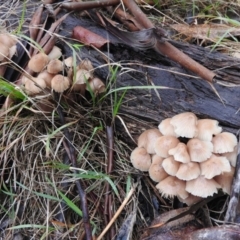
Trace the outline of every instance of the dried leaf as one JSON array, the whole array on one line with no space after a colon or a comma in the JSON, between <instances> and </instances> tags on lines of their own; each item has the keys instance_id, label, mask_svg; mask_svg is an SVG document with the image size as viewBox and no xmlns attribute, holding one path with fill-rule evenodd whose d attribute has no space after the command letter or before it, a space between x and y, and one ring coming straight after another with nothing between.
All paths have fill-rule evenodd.
<instances>
[{"instance_id":1,"label":"dried leaf","mask_svg":"<svg viewBox=\"0 0 240 240\"><path fill-rule=\"evenodd\" d=\"M85 44L85 45L92 46L97 47L95 48L100 48L105 44L109 42L108 40L95 33L92 32L80 26L76 26L73 30L73 32L72 37Z\"/></svg>"}]
</instances>

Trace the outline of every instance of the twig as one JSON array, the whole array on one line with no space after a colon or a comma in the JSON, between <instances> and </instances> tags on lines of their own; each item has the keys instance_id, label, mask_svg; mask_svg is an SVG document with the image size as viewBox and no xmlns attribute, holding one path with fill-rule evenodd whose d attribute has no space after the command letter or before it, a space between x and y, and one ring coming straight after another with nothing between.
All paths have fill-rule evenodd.
<instances>
[{"instance_id":1,"label":"twig","mask_svg":"<svg viewBox=\"0 0 240 240\"><path fill-rule=\"evenodd\" d=\"M120 214L127 203L133 194L135 190L135 187L132 187L127 196L124 200L119 208L111 220L102 232L98 237L96 240L99 240L103 238L103 237L109 229L111 226L115 221Z\"/></svg>"},{"instance_id":2,"label":"twig","mask_svg":"<svg viewBox=\"0 0 240 240\"><path fill-rule=\"evenodd\" d=\"M157 41L155 48L156 51L166 56L172 60L178 63L185 68L195 73L204 79L212 83L213 79L216 74L206 68L202 65L195 61L187 55L182 52L169 43L165 41ZM153 24L146 16L141 10L135 2L134 0L122 0L124 4L131 12L137 21L141 24L143 28L149 29L150 28L154 28Z\"/></svg>"},{"instance_id":3,"label":"twig","mask_svg":"<svg viewBox=\"0 0 240 240\"><path fill-rule=\"evenodd\" d=\"M120 1L118 0L100 0L102 1L97 1L81 2L77 2L63 3L59 6L62 8L73 11L85 10L89 9L98 8L106 6L111 6L119 4Z\"/></svg>"},{"instance_id":4,"label":"twig","mask_svg":"<svg viewBox=\"0 0 240 240\"><path fill-rule=\"evenodd\" d=\"M81 201L81 205L83 216L83 220L86 237L87 240L92 240L91 226L90 223L88 211L86 196L85 192L82 187L79 179L77 182L76 180L76 184L78 191L79 196ZM75 157L74 149L70 141L70 134L68 130L68 128L64 128L64 135L66 139L67 143L68 150L66 151L69 155L69 157L72 163L72 165L74 169L73 171L77 174L77 169L76 171L77 166L76 155ZM60 120L62 125L64 125L66 124L64 116L61 105L59 103L59 94L54 91L53 90L54 98L55 102L56 100L57 106L57 111L59 115Z\"/></svg>"}]
</instances>

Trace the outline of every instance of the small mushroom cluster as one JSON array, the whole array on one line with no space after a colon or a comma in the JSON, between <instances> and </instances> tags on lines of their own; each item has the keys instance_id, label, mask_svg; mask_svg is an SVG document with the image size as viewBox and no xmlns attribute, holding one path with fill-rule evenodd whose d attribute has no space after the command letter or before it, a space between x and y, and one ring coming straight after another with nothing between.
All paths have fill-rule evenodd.
<instances>
[{"instance_id":1,"label":"small mushroom cluster","mask_svg":"<svg viewBox=\"0 0 240 240\"><path fill-rule=\"evenodd\" d=\"M17 41L16 37L13 36L8 33L1 33L0 36L0 62L4 62L8 59L7 58L11 59L14 54L15 54L16 50L16 45Z\"/></svg>"},{"instance_id":2,"label":"small mushroom cluster","mask_svg":"<svg viewBox=\"0 0 240 240\"><path fill-rule=\"evenodd\" d=\"M81 62L76 68L76 73L74 77L73 71L74 65L73 61L73 57L69 57L62 61L58 59L62 56L61 49L57 48L55 45L51 52L47 55L42 52L38 53L32 57L28 63L28 68L35 73L33 78L33 76L29 78L25 76L22 79L23 86L25 91L28 95L35 95L41 93L45 88L52 89L57 92L61 93L65 91L71 87L71 91L79 92L83 95L86 90L90 90L96 95L105 91L105 86L103 82L98 78L93 76L93 67L90 61L86 59Z\"/></svg>"},{"instance_id":3,"label":"small mushroom cluster","mask_svg":"<svg viewBox=\"0 0 240 240\"><path fill-rule=\"evenodd\" d=\"M218 126L218 121L210 119L197 119L196 115L190 112L184 112L162 121L159 125L158 129L150 129L143 132L138 139L138 147L134 149L131 155L131 161L134 167L142 171L148 171L151 179L158 183L156 187L164 197L170 197L177 196L181 201L191 205L203 198L210 196L218 192L218 189L222 189L225 193L230 194L231 186L232 181L236 164L237 150L237 139L234 134L227 132L222 132L222 128Z\"/></svg>"}]
</instances>

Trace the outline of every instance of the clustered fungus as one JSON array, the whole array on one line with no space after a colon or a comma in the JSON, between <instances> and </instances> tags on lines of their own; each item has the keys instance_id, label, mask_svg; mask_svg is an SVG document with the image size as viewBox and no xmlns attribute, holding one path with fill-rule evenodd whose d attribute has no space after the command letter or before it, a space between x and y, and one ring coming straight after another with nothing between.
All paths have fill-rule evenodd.
<instances>
[{"instance_id":1,"label":"clustered fungus","mask_svg":"<svg viewBox=\"0 0 240 240\"><path fill-rule=\"evenodd\" d=\"M13 36L8 33L1 33L0 36L0 62L3 62L7 60L9 58L10 60L15 53L16 51L16 45L17 41L16 37Z\"/></svg>"},{"instance_id":2,"label":"clustered fungus","mask_svg":"<svg viewBox=\"0 0 240 240\"><path fill-rule=\"evenodd\" d=\"M132 163L135 168L141 171L148 171L151 179L158 183L156 187L164 197L170 197L177 196L179 200L189 205L193 204L201 199L212 195L220 189L225 193L230 194L232 181L236 164L237 152L237 139L234 134L227 132L222 132L222 128L218 125L218 121L210 119L197 119L196 115L190 112L184 112L173 117L165 119L159 124L158 129L150 129L143 132L138 139L138 146L131 154L130 158Z\"/></svg>"},{"instance_id":3,"label":"clustered fungus","mask_svg":"<svg viewBox=\"0 0 240 240\"><path fill-rule=\"evenodd\" d=\"M59 93L61 93L69 89L69 92L79 92L80 95L84 95L85 90L91 91L96 95L105 92L105 86L103 82L98 78L94 76L93 67L91 62L87 59L81 61L78 65L74 63L73 58L71 56L61 61L62 54L60 49L58 47L54 46L51 52L47 55L42 52L37 53L29 60L28 64L28 68L34 73L32 75L22 77L22 86L26 93L31 96L34 96L43 92L43 90L53 90Z\"/></svg>"}]
</instances>

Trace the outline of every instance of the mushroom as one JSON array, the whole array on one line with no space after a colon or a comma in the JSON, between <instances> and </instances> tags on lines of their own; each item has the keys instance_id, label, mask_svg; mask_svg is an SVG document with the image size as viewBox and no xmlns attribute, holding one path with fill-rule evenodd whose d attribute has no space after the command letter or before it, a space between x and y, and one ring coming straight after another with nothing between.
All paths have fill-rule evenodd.
<instances>
[{"instance_id":1,"label":"mushroom","mask_svg":"<svg viewBox=\"0 0 240 240\"><path fill-rule=\"evenodd\" d=\"M7 46L3 45L0 44L0 61L2 61L7 57L9 56L9 48Z\"/></svg>"},{"instance_id":2,"label":"mushroom","mask_svg":"<svg viewBox=\"0 0 240 240\"><path fill-rule=\"evenodd\" d=\"M62 56L62 52L60 48L56 46L53 46L53 47L49 54L48 55L49 60L58 59Z\"/></svg>"},{"instance_id":3,"label":"mushroom","mask_svg":"<svg viewBox=\"0 0 240 240\"><path fill-rule=\"evenodd\" d=\"M176 174L176 177L179 179L188 181L194 179L196 179L201 173L200 168L198 163L194 162L187 162L189 163L184 163L180 164L179 168Z\"/></svg>"},{"instance_id":4,"label":"mushroom","mask_svg":"<svg viewBox=\"0 0 240 240\"><path fill-rule=\"evenodd\" d=\"M172 136L177 137L179 136L175 133L173 125L170 124L171 118L167 118L163 120L162 120L160 124L158 126L159 131L164 135L167 136Z\"/></svg>"},{"instance_id":5,"label":"mushroom","mask_svg":"<svg viewBox=\"0 0 240 240\"><path fill-rule=\"evenodd\" d=\"M205 198L209 196L212 196L213 194L218 192L218 188L222 188L221 187L214 179L207 179L203 176L201 175L197 178L186 182L186 190L187 192L192 194L192 195L200 197Z\"/></svg>"},{"instance_id":6,"label":"mushroom","mask_svg":"<svg viewBox=\"0 0 240 240\"><path fill-rule=\"evenodd\" d=\"M235 146L233 151L231 152L229 152L221 154L221 156L225 156L229 161L232 167L236 167L237 155L238 150L238 146Z\"/></svg>"},{"instance_id":7,"label":"mushroom","mask_svg":"<svg viewBox=\"0 0 240 240\"><path fill-rule=\"evenodd\" d=\"M215 181L219 184L220 184L223 191L224 192L230 195L231 191L231 188L234 174L235 170L235 168L231 167L231 171L229 172L225 172L215 177L214 178Z\"/></svg>"},{"instance_id":8,"label":"mushroom","mask_svg":"<svg viewBox=\"0 0 240 240\"><path fill-rule=\"evenodd\" d=\"M210 119L202 119L197 121L197 138L204 141L211 141L213 136L214 135L219 134L222 130L222 128L218 126L218 121Z\"/></svg>"},{"instance_id":9,"label":"mushroom","mask_svg":"<svg viewBox=\"0 0 240 240\"><path fill-rule=\"evenodd\" d=\"M69 88L70 84L70 82L69 78L64 76L60 74L58 74L54 76L51 81L51 86L54 91L55 89L55 91L60 93L65 91L65 90Z\"/></svg>"},{"instance_id":10,"label":"mushroom","mask_svg":"<svg viewBox=\"0 0 240 240\"><path fill-rule=\"evenodd\" d=\"M49 60L48 56L45 53L41 52L37 54L32 57L28 63L28 65L29 69L30 69L35 72L37 72L37 73L42 71L47 64L48 64Z\"/></svg>"},{"instance_id":11,"label":"mushroom","mask_svg":"<svg viewBox=\"0 0 240 240\"><path fill-rule=\"evenodd\" d=\"M170 124L173 125L174 129L174 131L177 135L181 137L192 138L195 136L196 136L197 130L197 119L196 115L190 112L185 112L174 116L170 121Z\"/></svg>"},{"instance_id":12,"label":"mushroom","mask_svg":"<svg viewBox=\"0 0 240 240\"><path fill-rule=\"evenodd\" d=\"M88 71L93 71L93 69L94 69L90 60L88 59L84 59L83 62L82 60L78 66L79 69L84 69Z\"/></svg>"},{"instance_id":13,"label":"mushroom","mask_svg":"<svg viewBox=\"0 0 240 240\"><path fill-rule=\"evenodd\" d=\"M214 136L212 140L213 146L213 153L221 153L232 152L237 144L237 139L235 135L231 133L227 132L223 132Z\"/></svg>"},{"instance_id":14,"label":"mushroom","mask_svg":"<svg viewBox=\"0 0 240 240\"><path fill-rule=\"evenodd\" d=\"M186 144L179 142L176 147L169 150L168 153L171 155L173 155L175 160L183 163L187 163L190 162L190 158L189 153L188 153Z\"/></svg>"},{"instance_id":15,"label":"mushroom","mask_svg":"<svg viewBox=\"0 0 240 240\"><path fill-rule=\"evenodd\" d=\"M158 129L150 129L146 130L139 136L138 141L138 147L142 147L146 149L149 154L155 154L154 145L157 139L162 136L162 135Z\"/></svg>"},{"instance_id":16,"label":"mushroom","mask_svg":"<svg viewBox=\"0 0 240 240\"><path fill-rule=\"evenodd\" d=\"M202 162L207 160L212 154L213 149L213 145L211 142L203 141L200 140L196 138L193 138L189 140L187 144L188 151L191 159L191 161L196 162Z\"/></svg>"},{"instance_id":17,"label":"mushroom","mask_svg":"<svg viewBox=\"0 0 240 240\"><path fill-rule=\"evenodd\" d=\"M91 76L91 75L87 70L83 69L79 69L76 73L76 78L74 82L73 83L73 90L76 91L81 91L82 94L82 91L86 89L86 81L88 81Z\"/></svg>"},{"instance_id":18,"label":"mushroom","mask_svg":"<svg viewBox=\"0 0 240 240\"><path fill-rule=\"evenodd\" d=\"M170 154L168 153L170 149L175 148L180 141L175 137L171 136L162 136L158 138L157 138L154 145L154 149L157 155L158 155L162 157L166 158L170 156Z\"/></svg>"},{"instance_id":19,"label":"mushroom","mask_svg":"<svg viewBox=\"0 0 240 240\"><path fill-rule=\"evenodd\" d=\"M166 173L167 172L169 175L174 176L175 176L178 171L180 164L179 162L175 161L173 157L171 156L163 160L162 165L162 166Z\"/></svg>"},{"instance_id":20,"label":"mushroom","mask_svg":"<svg viewBox=\"0 0 240 240\"><path fill-rule=\"evenodd\" d=\"M63 62L57 59L54 59L50 60L50 61L47 66L47 72L51 74L56 74L63 71Z\"/></svg>"},{"instance_id":21,"label":"mushroom","mask_svg":"<svg viewBox=\"0 0 240 240\"><path fill-rule=\"evenodd\" d=\"M162 196L167 197L171 197L178 196L182 198L182 199L186 199L188 196L189 195L185 189L186 185L186 182L178 179L177 178L172 176L169 176L156 185L156 187L162 194Z\"/></svg>"},{"instance_id":22,"label":"mushroom","mask_svg":"<svg viewBox=\"0 0 240 240\"><path fill-rule=\"evenodd\" d=\"M14 36L7 33L1 33L0 36L0 45L3 45L7 47L8 49L15 45L17 42L17 38Z\"/></svg>"},{"instance_id":23,"label":"mushroom","mask_svg":"<svg viewBox=\"0 0 240 240\"><path fill-rule=\"evenodd\" d=\"M97 95L106 91L105 85L99 78L95 77L89 80L89 87L94 94ZM87 90L89 90L88 87Z\"/></svg>"},{"instance_id":24,"label":"mushroom","mask_svg":"<svg viewBox=\"0 0 240 240\"><path fill-rule=\"evenodd\" d=\"M47 87L51 87L51 82L52 78L56 75L48 73L46 70L38 74L38 77L44 79Z\"/></svg>"},{"instance_id":25,"label":"mushroom","mask_svg":"<svg viewBox=\"0 0 240 240\"><path fill-rule=\"evenodd\" d=\"M179 201L185 203L189 206L190 206L200 201L201 199L202 201L202 198L197 196L195 196L191 194L189 194L189 196L187 198L183 199L178 196Z\"/></svg>"},{"instance_id":26,"label":"mushroom","mask_svg":"<svg viewBox=\"0 0 240 240\"><path fill-rule=\"evenodd\" d=\"M152 156L152 163L148 171L149 172L149 176L153 181L158 182L159 182L166 178L168 175L164 170L162 166L163 158L160 157L155 154L155 155Z\"/></svg>"},{"instance_id":27,"label":"mushroom","mask_svg":"<svg viewBox=\"0 0 240 240\"><path fill-rule=\"evenodd\" d=\"M73 67L73 57L71 56L65 59L63 60L65 61L63 61L66 66L66 67L71 68Z\"/></svg>"},{"instance_id":28,"label":"mushroom","mask_svg":"<svg viewBox=\"0 0 240 240\"><path fill-rule=\"evenodd\" d=\"M151 165L151 157L144 148L136 147L132 152L130 158L132 163L134 167L135 168L141 171L148 171Z\"/></svg>"},{"instance_id":29,"label":"mushroom","mask_svg":"<svg viewBox=\"0 0 240 240\"><path fill-rule=\"evenodd\" d=\"M29 79L25 80L24 86L25 84L25 90L27 94L31 96L31 95L35 95L41 92L42 92L42 90L46 88L46 84L44 80L45 79L40 78L36 78L32 77L32 79Z\"/></svg>"}]
</instances>

